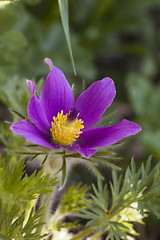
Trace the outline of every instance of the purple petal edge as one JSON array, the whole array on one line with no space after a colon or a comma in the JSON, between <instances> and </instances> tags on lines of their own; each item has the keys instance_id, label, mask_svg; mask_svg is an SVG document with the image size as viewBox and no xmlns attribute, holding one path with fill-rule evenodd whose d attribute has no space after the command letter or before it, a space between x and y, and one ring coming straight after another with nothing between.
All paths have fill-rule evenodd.
<instances>
[{"instance_id":1,"label":"purple petal edge","mask_svg":"<svg viewBox=\"0 0 160 240\"><path fill-rule=\"evenodd\" d=\"M102 116L104 112L111 104L115 96L116 92L115 85L112 79L106 77L101 80L95 82L90 86L80 95L76 101L75 106L75 107L80 113L79 117L78 118L82 119L84 122L84 127L85 127L84 131L94 126L98 123Z\"/></svg>"},{"instance_id":2,"label":"purple petal edge","mask_svg":"<svg viewBox=\"0 0 160 240\"><path fill-rule=\"evenodd\" d=\"M86 158L88 158L92 155L96 153L98 151L96 149L92 149L78 146L79 145L74 145L69 147L68 148L68 149L74 151L78 152L83 156Z\"/></svg>"},{"instance_id":3,"label":"purple petal edge","mask_svg":"<svg viewBox=\"0 0 160 240\"><path fill-rule=\"evenodd\" d=\"M39 100L35 94L33 94L28 104L28 108L27 109L28 115L30 119L34 124L40 131L46 133L44 134L49 134L50 132L50 124L47 119L44 111Z\"/></svg>"},{"instance_id":4,"label":"purple petal edge","mask_svg":"<svg viewBox=\"0 0 160 240\"><path fill-rule=\"evenodd\" d=\"M77 141L77 143L80 147L89 148L93 148L102 147L114 144L116 143L125 137L129 136L130 135L134 135L141 131L141 127L135 123L127 120L125 119L122 120L122 121L113 126L109 127L101 127L88 130L80 135L80 136Z\"/></svg>"},{"instance_id":5,"label":"purple petal edge","mask_svg":"<svg viewBox=\"0 0 160 240\"><path fill-rule=\"evenodd\" d=\"M32 143L36 144L50 148L56 148L56 147L49 143L49 136L48 136L44 134L35 127L33 126L25 119L25 120L14 123L11 127L12 132L14 132L14 133L22 136L28 140Z\"/></svg>"},{"instance_id":6,"label":"purple petal edge","mask_svg":"<svg viewBox=\"0 0 160 240\"><path fill-rule=\"evenodd\" d=\"M44 82L40 95L40 99L41 105L44 110L49 123L53 122L53 116L57 116L58 112L61 112L62 109L64 114L65 114L70 111L74 104L74 97L72 89L69 84L66 78L61 70L54 66L50 59L46 59L47 63L51 66L51 70Z\"/></svg>"}]
</instances>

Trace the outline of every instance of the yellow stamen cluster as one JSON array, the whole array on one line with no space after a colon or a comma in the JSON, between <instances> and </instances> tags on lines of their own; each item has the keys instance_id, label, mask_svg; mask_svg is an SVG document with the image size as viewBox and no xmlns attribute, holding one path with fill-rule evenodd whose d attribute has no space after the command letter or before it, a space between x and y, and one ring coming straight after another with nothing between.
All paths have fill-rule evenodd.
<instances>
[{"instance_id":1,"label":"yellow stamen cluster","mask_svg":"<svg viewBox=\"0 0 160 240\"><path fill-rule=\"evenodd\" d=\"M73 144L71 143L75 141L77 141L76 140L82 132L83 131L79 131L84 128L83 123L84 122L80 119L75 118L73 121L69 121L67 117L68 116L70 112L65 115L63 115L63 109L60 114L59 112L57 116L58 117L53 117L53 122L51 122L52 127L50 130L52 133L53 141L57 144L63 145L64 146Z\"/></svg>"}]
</instances>

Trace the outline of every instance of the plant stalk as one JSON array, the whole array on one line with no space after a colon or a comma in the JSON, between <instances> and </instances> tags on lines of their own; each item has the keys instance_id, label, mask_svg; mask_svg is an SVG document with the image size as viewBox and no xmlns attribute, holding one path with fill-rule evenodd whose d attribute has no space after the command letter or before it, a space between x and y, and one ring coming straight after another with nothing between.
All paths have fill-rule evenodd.
<instances>
[{"instance_id":1,"label":"plant stalk","mask_svg":"<svg viewBox=\"0 0 160 240\"><path fill-rule=\"evenodd\" d=\"M45 194L42 196L42 200L40 201L42 201L41 206L43 207L42 212L42 214L39 220L39 224L41 224L41 225L37 227L37 233L38 235L42 235L43 234L43 230L50 216L51 212L50 213L51 200L53 192L48 192L50 193Z\"/></svg>"}]
</instances>

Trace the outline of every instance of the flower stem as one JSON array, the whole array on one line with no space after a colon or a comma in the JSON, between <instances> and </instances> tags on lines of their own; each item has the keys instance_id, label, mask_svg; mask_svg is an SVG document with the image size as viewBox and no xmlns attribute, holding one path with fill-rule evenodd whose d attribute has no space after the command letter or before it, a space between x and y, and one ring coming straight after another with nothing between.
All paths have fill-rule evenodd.
<instances>
[{"instance_id":1,"label":"flower stem","mask_svg":"<svg viewBox=\"0 0 160 240\"><path fill-rule=\"evenodd\" d=\"M115 212L107 217L107 221L108 221L117 215L122 211L128 207L135 202L139 201L136 199L134 199L132 200L127 204L123 206L123 207L119 209Z\"/></svg>"},{"instance_id":2,"label":"flower stem","mask_svg":"<svg viewBox=\"0 0 160 240\"><path fill-rule=\"evenodd\" d=\"M115 212L107 217L107 221L108 221L113 218L117 215L122 211L128 207L132 204L139 201L140 200L148 196L149 194L150 193L145 193L145 194L137 198L136 197L134 198L128 203L121 208L119 209Z\"/></svg>"},{"instance_id":3,"label":"flower stem","mask_svg":"<svg viewBox=\"0 0 160 240\"><path fill-rule=\"evenodd\" d=\"M42 224L38 227L37 228L37 234L39 235L43 234L43 229L47 222L50 216L50 210L51 200L53 192L49 192L49 193L42 195L42 199L41 202L42 200L41 206L43 207L42 212L42 214L39 220L39 224Z\"/></svg>"}]
</instances>

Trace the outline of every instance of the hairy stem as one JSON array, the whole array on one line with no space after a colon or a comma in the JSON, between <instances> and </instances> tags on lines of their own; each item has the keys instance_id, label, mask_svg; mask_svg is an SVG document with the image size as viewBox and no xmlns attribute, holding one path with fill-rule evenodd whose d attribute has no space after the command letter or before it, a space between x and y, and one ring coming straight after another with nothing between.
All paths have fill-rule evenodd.
<instances>
[{"instance_id":1,"label":"hairy stem","mask_svg":"<svg viewBox=\"0 0 160 240\"><path fill-rule=\"evenodd\" d=\"M42 233L43 235L43 229L48 220L50 216L50 210L51 200L53 192L50 192L42 196L42 201L41 206L43 207L42 214L39 220L39 224L41 224L37 229L37 234L41 235Z\"/></svg>"}]
</instances>

